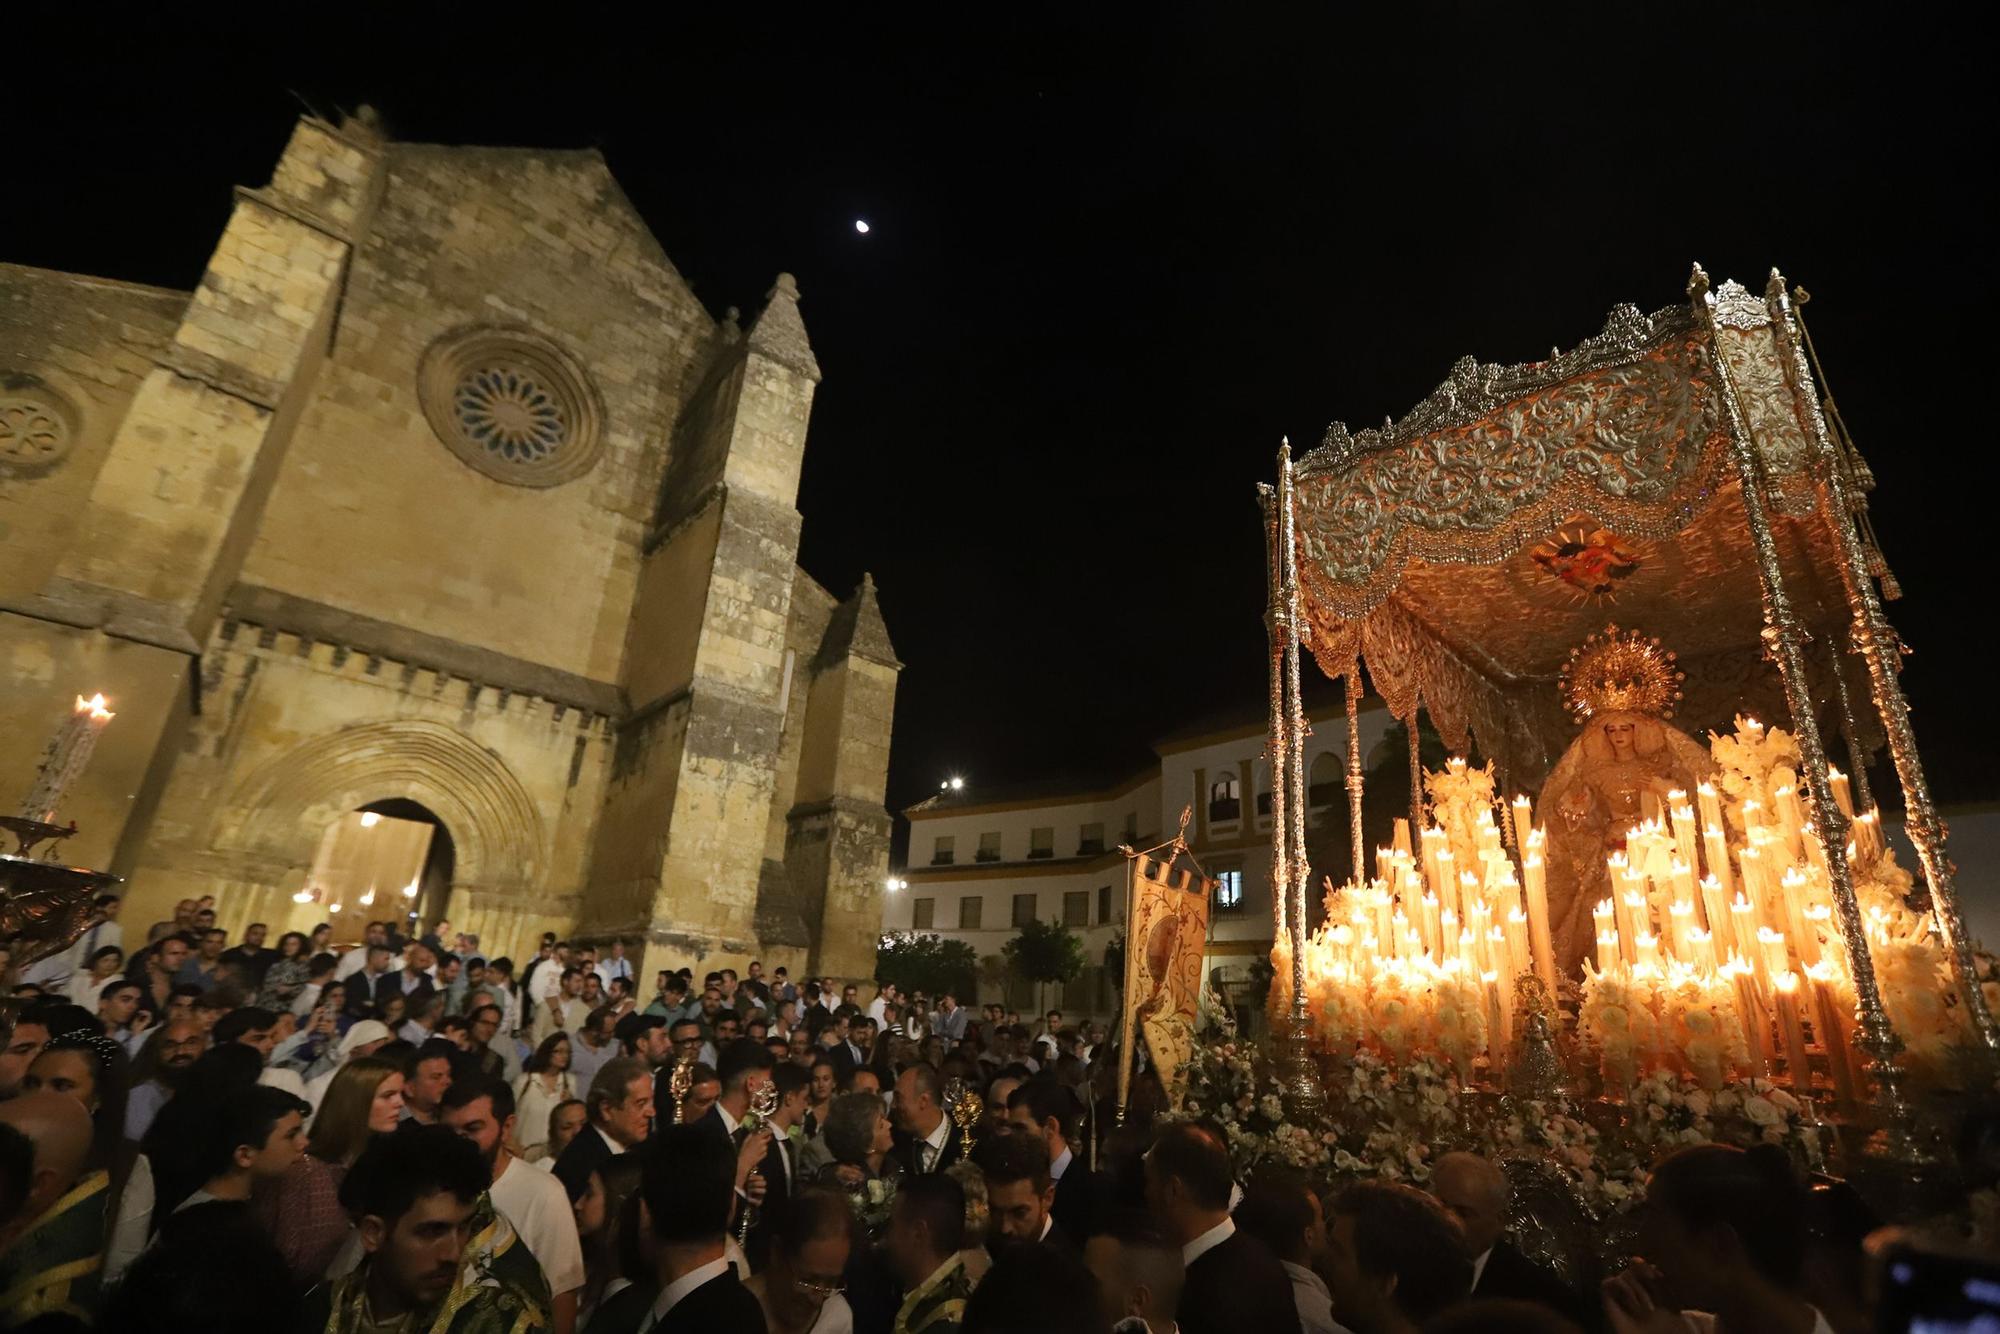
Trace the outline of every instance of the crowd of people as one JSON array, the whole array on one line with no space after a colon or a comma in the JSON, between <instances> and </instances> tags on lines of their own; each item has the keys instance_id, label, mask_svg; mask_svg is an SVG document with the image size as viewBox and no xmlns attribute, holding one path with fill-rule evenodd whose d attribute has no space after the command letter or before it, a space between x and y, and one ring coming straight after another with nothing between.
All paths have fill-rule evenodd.
<instances>
[{"instance_id":1,"label":"crowd of people","mask_svg":"<svg viewBox=\"0 0 2000 1334\"><path fill-rule=\"evenodd\" d=\"M1123 1125L1112 1115L1115 1053L1098 1028L920 995L762 970L658 970L643 989L624 946L574 947L547 936L520 965L441 923L417 936L374 921L356 947L333 951L328 927L269 941L256 923L232 946L207 900L184 902L127 954L112 897L104 921L73 948L9 978L16 1017L0 1046L0 1329L449 1334L756 1332L775 1334L1398 1334L1416 1330L1829 1332L1870 1327L1852 1275L1808 1221L1815 1204L1778 1151L1689 1146L1656 1166L1637 1261L1587 1294L1529 1258L1504 1236L1509 1184L1497 1165L1469 1153L1440 1156L1428 1187L1364 1181L1322 1200L1306 1178L1265 1168L1239 1181L1220 1127L1163 1116L1158 1081L1142 1070Z\"/></svg>"}]
</instances>

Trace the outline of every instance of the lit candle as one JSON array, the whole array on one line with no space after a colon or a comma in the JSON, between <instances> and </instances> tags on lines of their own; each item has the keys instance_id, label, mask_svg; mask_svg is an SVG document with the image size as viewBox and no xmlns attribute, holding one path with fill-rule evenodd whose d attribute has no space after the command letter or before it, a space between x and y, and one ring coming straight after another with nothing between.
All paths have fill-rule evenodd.
<instances>
[{"instance_id":1,"label":"lit candle","mask_svg":"<svg viewBox=\"0 0 2000 1334\"><path fill-rule=\"evenodd\" d=\"M1671 885L1673 901L1684 901L1689 904L1692 924L1700 923L1698 889L1693 870L1693 864L1674 855L1669 864L1669 881Z\"/></svg>"},{"instance_id":2,"label":"lit candle","mask_svg":"<svg viewBox=\"0 0 2000 1334\"><path fill-rule=\"evenodd\" d=\"M1393 829L1392 846L1398 853L1407 854L1412 853L1411 829L1408 819L1399 817L1394 820Z\"/></svg>"},{"instance_id":3,"label":"lit candle","mask_svg":"<svg viewBox=\"0 0 2000 1334\"><path fill-rule=\"evenodd\" d=\"M1617 933L1613 930L1607 929L1599 932L1596 939L1596 960L1597 968L1600 973L1608 973L1618 965L1620 949Z\"/></svg>"},{"instance_id":4,"label":"lit candle","mask_svg":"<svg viewBox=\"0 0 2000 1334\"><path fill-rule=\"evenodd\" d=\"M1599 947L1599 969L1608 969L1609 962L1604 955L1604 945L1608 940L1614 960L1620 953L1617 926L1613 900L1607 899L1598 901L1593 910L1593 920Z\"/></svg>"},{"instance_id":5,"label":"lit candle","mask_svg":"<svg viewBox=\"0 0 2000 1334\"><path fill-rule=\"evenodd\" d=\"M1760 923L1755 907L1740 891L1730 906L1729 918L1731 925L1731 948L1738 951L1749 950L1756 941Z\"/></svg>"},{"instance_id":6,"label":"lit candle","mask_svg":"<svg viewBox=\"0 0 2000 1334\"><path fill-rule=\"evenodd\" d=\"M1788 1069L1795 1092L1802 1096L1810 1094L1812 1081L1809 1061L1800 1018L1797 975L1789 971L1773 974L1772 983L1775 996L1779 1030L1782 1036Z\"/></svg>"},{"instance_id":7,"label":"lit candle","mask_svg":"<svg viewBox=\"0 0 2000 1334\"><path fill-rule=\"evenodd\" d=\"M1656 970L1660 967L1659 938L1651 933L1641 933L1635 939L1635 950L1637 957L1637 964Z\"/></svg>"},{"instance_id":8,"label":"lit candle","mask_svg":"<svg viewBox=\"0 0 2000 1334\"><path fill-rule=\"evenodd\" d=\"M1764 870L1764 859L1761 847L1756 845L1753 839L1753 845L1741 849L1738 860L1743 882L1742 890L1744 895L1758 910L1761 921L1766 917L1769 905L1769 897Z\"/></svg>"},{"instance_id":9,"label":"lit candle","mask_svg":"<svg viewBox=\"0 0 2000 1334\"><path fill-rule=\"evenodd\" d=\"M91 698L76 697L72 714L67 717L44 748L35 781L21 807L23 817L32 821L53 823L70 786L79 778L88 764L101 732L115 715L105 709L106 699L98 693Z\"/></svg>"},{"instance_id":10,"label":"lit candle","mask_svg":"<svg viewBox=\"0 0 2000 1334\"><path fill-rule=\"evenodd\" d=\"M1794 786L1787 785L1778 787L1773 794L1777 809L1777 831L1794 859L1803 854L1803 829L1806 823L1804 813L1797 790Z\"/></svg>"},{"instance_id":11,"label":"lit candle","mask_svg":"<svg viewBox=\"0 0 2000 1334\"><path fill-rule=\"evenodd\" d=\"M1853 806L1849 779L1846 775L1829 764L1828 773L1829 782L1835 802L1840 811L1851 820L1855 814Z\"/></svg>"},{"instance_id":12,"label":"lit candle","mask_svg":"<svg viewBox=\"0 0 2000 1334\"><path fill-rule=\"evenodd\" d=\"M1796 943L1803 962L1809 966L1818 964L1822 958L1821 931L1829 930L1832 911L1829 905L1822 903L1812 903L1803 910L1804 928Z\"/></svg>"},{"instance_id":13,"label":"lit candle","mask_svg":"<svg viewBox=\"0 0 2000 1334\"><path fill-rule=\"evenodd\" d=\"M1864 866L1873 863L1880 855L1883 846L1878 811L1870 810L1856 816L1851 827L1859 855L1856 862Z\"/></svg>"},{"instance_id":14,"label":"lit candle","mask_svg":"<svg viewBox=\"0 0 2000 1334\"><path fill-rule=\"evenodd\" d=\"M1691 960L1689 932L1697 928L1694 924L1695 908L1692 899L1677 899L1669 906L1669 945L1674 958L1684 961Z\"/></svg>"},{"instance_id":15,"label":"lit candle","mask_svg":"<svg viewBox=\"0 0 2000 1334\"><path fill-rule=\"evenodd\" d=\"M1788 969L1789 961L1784 934L1767 927L1759 927L1756 937L1764 958L1767 972L1772 978Z\"/></svg>"},{"instance_id":16,"label":"lit candle","mask_svg":"<svg viewBox=\"0 0 2000 1334\"><path fill-rule=\"evenodd\" d=\"M1690 927L1687 934L1688 948L1688 960L1696 969L1711 973L1716 967L1716 956L1713 933L1699 927Z\"/></svg>"},{"instance_id":17,"label":"lit candle","mask_svg":"<svg viewBox=\"0 0 2000 1334\"><path fill-rule=\"evenodd\" d=\"M1439 902L1435 894L1425 893L1419 900L1421 930L1427 954L1442 954L1440 947L1442 939L1440 924Z\"/></svg>"},{"instance_id":18,"label":"lit candle","mask_svg":"<svg viewBox=\"0 0 2000 1334\"><path fill-rule=\"evenodd\" d=\"M1720 828L1722 824L1721 806L1717 791L1712 783L1704 782L1697 787L1696 792L1700 823L1703 828Z\"/></svg>"},{"instance_id":19,"label":"lit candle","mask_svg":"<svg viewBox=\"0 0 2000 1334\"><path fill-rule=\"evenodd\" d=\"M1486 1001L1489 1061L1496 1079L1503 1073L1511 1043L1511 1016L1501 992L1500 975L1495 971L1488 971L1480 975Z\"/></svg>"},{"instance_id":20,"label":"lit candle","mask_svg":"<svg viewBox=\"0 0 2000 1334\"><path fill-rule=\"evenodd\" d=\"M1767 1073L1771 1054L1769 1021L1754 984L1752 966L1739 955L1732 953L1719 971L1733 978L1737 993L1737 1007L1742 1023L1753 1074L1762 1075Z\"/></svg>"},{"instance_id":21,"label":"lit candle","mask_svg":"<svg viewBox=\"0 0 2000 1334\"><path fill-rule=\"evenodd\" d=\"M1517 907L1509 909L1505 919L1505 932L1509 970L1510 986L1512 977L1531 970L1532 962L1526 914Z\"/></svg>"},{"instance_id":22,"label":"lit candle","mask_svg":"<svg viewBox=\"0 0 2000 1334\"><path fill-rule=\"evenodd\" d=\"M1531 803L1527 795L1517 795L1513 800L1511 809L1517 848L1525 850L1533 828Z\"/></svg>"},{"instance_id":23,"label":"lit candle","mask_svg":"<svg viewBox=\"0 0 2000 1334\"><path fill-rule=\"evenodd\" d=\"M1540 854L1540 847L1545 834L1538 828L1530 837L1530 850L1523 864L1526 904L1534 961L1538 974L1553 995L1557 990L1556 961L1554 957L1545 879L1546 869Z\"/></svg>"},{"instance_id":24,"label":"lit candle","mask_svg":"<svg viewBox=\"0 0 2000 1334\"><path fill-rule=\"evenodd\" d=\"M1718 938L1720 950L1725 953L1733 942L1729 897L1716 876L1710 874L1700 882L1701 894L1708 930Z\"/></svg>"},{"instance_id":25,"label":"lit candle","mask_svg":"<svg viewBox=\"0 0 2000 1334\"><path fill-rule=\"evenodd\" d=\"M1725 834L1718 824L1710 824L1705 828L1703 836L1706 864L1709 874L1720 883L1725 902L1733 892L1734 882Z\"/></svg>"},{"instance_id":26,"label":"lit candle","mask_svg":"<svg viewBox=\"0 0 2000 1334\"><path fill-rule=\"evenodd\" d=\"M1676 799L1669 809L1676 853L1679 860L1691 868L1697 866L1697 828L1694 809L1685 803L1685 794L1677 792L1672 795Z\"/></svg>"},{"instance_id":27,"label":"lit candle","mask_svg":"<svg viewBox=\"0 0 2000 1334\"><path fill-rule=\"evenodd\" d=\"M1804 970L1812 986L1814 1009L1814 1025L1826 1054L1837 1097L1843 1105L1852 1106L1855 1095L1855 1078L1848 1045L1848 1024L1841 1012L1842 1008L1836 993L1837 970L1830 961L1823 961Z\"/></svg>"},{"instance_id":28,"label":"lit candle","mask_svg":"<svg viewBox=\"0 0 2000 1334\"><path fill-rule=\"evenodd\" d=\"M1621 942L1625 949L1628 963L1636 961L1635 947L1638 936L1649 934L1650 915L1645 895L1638 888L1628 888L1620 898L1621 919L1620 924Z\"/></svg>"}]
</instances>

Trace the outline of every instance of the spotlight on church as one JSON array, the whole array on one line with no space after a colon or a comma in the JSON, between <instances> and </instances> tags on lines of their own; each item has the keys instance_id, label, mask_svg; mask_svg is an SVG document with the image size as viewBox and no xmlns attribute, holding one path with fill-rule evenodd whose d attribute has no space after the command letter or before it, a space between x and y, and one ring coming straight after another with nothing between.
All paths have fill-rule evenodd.
<instances>
[{"instance_id":1,"label":"spotlight on church","mask_svg":"<svg viewBox=\"0 0 2000 1334\"><path fill-rule=\"evenodd\" d=\"M957 791L962 790L965 785L965 780L961 777L954 776L949 781L950 790Z\"/></svg>"},{"instance_id":2,"label":"spotlight on church","mask_svg":"<svg viewBox=\"0 0 2000 1334\"><path fill-rule=\"evenodd\" d=\"M871 229L869 223L865 220L857 218L854 222L854 227L857 233L865 235L869 233Z\"/></svg>"}]
</instances>

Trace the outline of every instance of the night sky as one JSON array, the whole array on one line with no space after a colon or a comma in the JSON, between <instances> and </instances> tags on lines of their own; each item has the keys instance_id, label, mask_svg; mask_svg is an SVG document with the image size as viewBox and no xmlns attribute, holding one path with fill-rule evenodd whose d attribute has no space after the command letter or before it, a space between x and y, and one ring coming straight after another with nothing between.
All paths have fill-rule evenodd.
<instances>
[{"instance_id":1,"label":"night sky","mask_svg":"<svg viewBox=\"0 0 2000 1334\"><path fill-rule=\"evenodd\" d=\"M1978 410L1989 394L1995 280L1991 50L1959 33L1914 30L1922 9L1797 7L1745 23L1688 6L1580 7L1531 31L1503 18L1514 6L1396 7L1396 26L1255 27L1190 15L1082 25L1063 9L984 9L988 26L947 29L871 6L819 5L812 20L722 28L601 8L449 6L412 29L413 6L319 10L321 30L220 18L144 19L75 6L84 29L15 35L6 100L10 190L0 217L0 258L182 287L196 282L238 185L264 183L297 114L374 104L399 139L602 149L624 187L710 310L757 307L777 270L795 271L822 370L801 495L804 568L841 595L871 569L903 660L889 803L900 809L955 771L979 785L1116 776L1143 762L1152 739L1232 709L1253 717L1263 697L1262 558L1253 494L1283 434L1310 445L1336 417L1360 427L1413 407L1459 356L1528 361L1594 333L1615 301L1652 309L1679 301L1691 261L1757 289L1773 263L1815 293L1808 316L1845 414L1878 475L1877 529L1908 593L1889 610L1916 650L1905 677L1941 798L1991 796L1995 733L1990 648L1995 443ZM1185 648L1177 659L1127 650L1128 630L1161 626Z\"/></svg>"}]
</instances>

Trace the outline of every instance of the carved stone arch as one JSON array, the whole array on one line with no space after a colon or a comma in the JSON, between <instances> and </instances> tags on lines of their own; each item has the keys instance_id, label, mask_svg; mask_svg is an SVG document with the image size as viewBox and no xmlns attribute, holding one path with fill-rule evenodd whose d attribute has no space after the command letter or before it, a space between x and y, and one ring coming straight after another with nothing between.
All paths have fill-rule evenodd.
<instances>
[{"instance_id":1,"label":"carved stone arch","mask_svg":"<svg viewBox=\"0 0 2000 1334\"><path fill-rule=\"evenodd\" d=\"M234 850L290 867L310 867L325 829L342 815L375 801L398 796L414 800L432 811L449 830L457 851L455 882L487 889L526 889L538 883L547 866L547 844L541 815L521 783L498 756L451 727L419 719L356 724L315 737L260 765L242 781L221 808L214 843L217 848Z\"/></svg>"}]
</instances>

